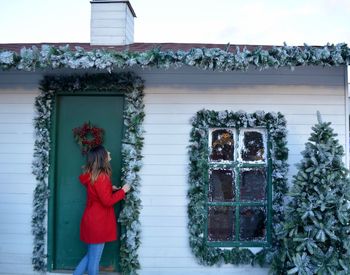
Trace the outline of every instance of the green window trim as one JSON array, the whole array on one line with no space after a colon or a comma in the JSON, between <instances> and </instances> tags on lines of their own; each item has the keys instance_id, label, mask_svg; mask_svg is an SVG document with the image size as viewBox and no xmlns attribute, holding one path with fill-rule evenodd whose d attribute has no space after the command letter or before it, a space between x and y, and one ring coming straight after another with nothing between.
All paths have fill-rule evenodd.
<instances>
[{"instance_id":1,"label":"green window trim","mask_svg":"<svg viewBox=\"0 0 350 275\"><path fill-rule=\"evenodd\" d=\"M279 241L276 235L284 219L282 209L283 199L287 191L287 176L288 168L287 159L288 155L287 142L286 120L281 113L267 113L260 111L253 113L223 111L219 112L204 109L198 112L192 119L192 129L190 135L189 158L189 188L188 192L189 202L188 206L189 224L189 241L192 251L202 265L212 265L225 263L238 264L250 264L257 262L262 265L270 263L271 256L276 252L279 245ZM267 230L264 241L251 240L247 241L231 241L207 241L208 231L208 206L236 206L242 206L246 205L267 207L266 228ZM209 200L208 193L210 168L216 168L221 169L230 168L236 178L240 169L251 168L265 168L267 185L265 190L267 195L266 199L259 201L230 202L224 201L220 202ZM239 163L236 154L234 159L229 157L230 161L215 162L211 164L209 160L210 151L208 146L210 141L209 134L211 129L240 129L255 130L261 128L265 129L267 138L263 141L268 150L264 154L264 162L257 163L255 162ZM255 255L250 248L262 248ZM234 139L238 139L240 133L236 132ZM235 188L236 194L240 184L236 184ZM235 211L239 211L237 207ZM236 229L235 234L238 234Z\"/></svg>"},{"instance_id":2,"label":"green window trim","mask_svg":"<svg viewBox=\"0 0 350 275\"><path fill-rule=\"evenodd\" d=\"M267 140L264 143L267 153L263 162L252 163L247 161L245 163L240 157L240 150L242 149L241 138L241 130L244 128L227 128L224 127L220 128L213 128L209 129L209 136L213 130L229 130L233 133L236 146L234 146L234 157L233 161L225 161L221 162L211 161L209 156L208 162L209 168L208 175L210 174L210 170L223 169L227 169L232 171L234 175L235 199L231 202L212 202L207 200L206 208L207 210L205 235L208 246L217 247L266 247L270 246L271 236L271 209L272 211L271 203L272 197L270 159L269 137L265 128L245 128L244 130L254 131L256 130L265 134ZM208 223L209 207L212 206L230 206L234 207L234 215L235 225L234 223L235 240L231 241L208 241ZM239 240L239 235L241 227L240 224L240 213L239 211L241 206L246 207L266 207L266 229L267 231L265 240L259 241L243 241ZM241 201L240 194L241 174L240 172L247 168L258 169L264 169L266 174L266 200L258 201ZM209 178L206 185L206 197L209 198ZM209 141L209 152L211 152L211 146ZM211 137L208 137L210 142Z\"/></svg>"}]
</instances>

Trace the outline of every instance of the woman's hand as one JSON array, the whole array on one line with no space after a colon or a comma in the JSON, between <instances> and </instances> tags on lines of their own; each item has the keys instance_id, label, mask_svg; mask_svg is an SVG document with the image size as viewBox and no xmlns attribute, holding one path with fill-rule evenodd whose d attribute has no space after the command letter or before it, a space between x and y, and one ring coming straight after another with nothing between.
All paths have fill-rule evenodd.
<instances>
[{"instance_id":1,"label":"woman's hand","mask_svg":"<svg viewBox=\"0 0 350 275\"><path fill-rule=\"evenodd\" d=\"M128 184L124 184L126 185L123 185L122 189L123 189L125 193L129 192L130 188L130 185Z\"/></svg>"},{"instance_id":2,"label":"woman's hand","mask_svg":"<svg viewBox=\"0 0 350 275\"><path fill-rule=\"evenodd\" d=\"M114 185L112 185L112 191L114 192L120 189L121 189L121 188Z\"/></svg>"}]
</instances>

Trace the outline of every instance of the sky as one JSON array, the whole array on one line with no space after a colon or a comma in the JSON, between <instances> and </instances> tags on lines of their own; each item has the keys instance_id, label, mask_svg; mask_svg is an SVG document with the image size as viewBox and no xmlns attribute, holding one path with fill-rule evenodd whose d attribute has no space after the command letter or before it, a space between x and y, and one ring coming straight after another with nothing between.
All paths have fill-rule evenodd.
<instances>
[{"instance_id":1,"label":"sky","mask_svg":"<svg viewBox=\"0 0 350 275\"><path fill-rule=\"evenodd\" d=\"M137 16L135 20L135 42L162 43L160 42L240 44L267 45L281 45L285 42L289 45L302 45L306 43L310 45L321 45L344 42L350 44L350 0L209 0L129 0ZM90 0L0 0L0 43L69 42L89 42L90 36Z\"/></svg>"}]
</instances>

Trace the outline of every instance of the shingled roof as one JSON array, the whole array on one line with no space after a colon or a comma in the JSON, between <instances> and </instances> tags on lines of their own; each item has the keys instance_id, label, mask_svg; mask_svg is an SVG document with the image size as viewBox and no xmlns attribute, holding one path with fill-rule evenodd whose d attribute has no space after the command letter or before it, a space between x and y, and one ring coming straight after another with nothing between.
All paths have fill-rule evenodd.
<instances>
[{"instance_id":1,"label":"shingled roof","mask_svg":"<svg viewBox=\"0 0 350 275\"><path fill-rule=\"evenodd\" d=\"M95 49L105 49L110 50L121 51L128 50L134 52L141 52L149 50L158 47L163 51L168 50L173 50L175 51L180 50L187 51L193 48L217 48L225 50L226 49L231 52L235 51L237 45L241 49L245 47L249 50L252 50L258 47L258 45L247 45L239 44L241 45L215 44L193 43L134 43L129 45L117 46L110 46L106 45L102 46L98 45L92 45L89 43L80 43L68 42L66 43L60 42L58 43L12 43L0 44L0 50L6 50L19 52L22 47L30 48L33 46L40 48L44 45L56 46L54 47L69 45L72 50L76 46L81 47L88 51ZM267 50L272 48L271 44L265 46L259 46L266 50Z\"/></svg>"}]
</instances>

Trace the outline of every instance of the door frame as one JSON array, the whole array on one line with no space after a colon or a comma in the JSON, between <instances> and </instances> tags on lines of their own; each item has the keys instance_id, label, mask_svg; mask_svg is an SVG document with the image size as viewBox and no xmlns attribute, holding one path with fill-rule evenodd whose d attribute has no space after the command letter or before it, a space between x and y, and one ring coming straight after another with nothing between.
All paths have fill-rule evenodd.
<instances>
[{"instance_id":1,"label":"door frame","mask_svg":"<svg viewBox=\"0 0 350 275\"><path fill-rule=\"evenodd\" d=\"M87 94L95 92L101 95L105 93L109 95L114 92L124 96L123 122L124 128L124 135L122 139L122 165L121 184L129 183L133 189L128 193L118 220L125 227L125 231L121 232L120 265L122 272L127 273L135 272L141 268L137 251L140 245L141 226L140 221L141 201L139 196L141 179L139 174L142 167L142 159L143 137L144 131L142 127L145 115L144 110L144 80L132 72L109 72L105 71L101 73L90 70L84 70L88 73L75 73L71 70L60 74L44 75L39 84L39 93L35 99L34 106L35 110L34 123L34 129L35 139L33 151L33 161L32 172L36 180L36 186L33 193L33 212L31 224L33 239L32 262L33 270L40 272L51 271L52 257L52 235L48 235L48 228L52 220L50 192L49 184L54 178L53 168L55 157L55 128L53 124L56 118L55 110L56 104L55 100L56 94L63 91L69 94Z\"/></svg>"},{"instance_id":2,"label":"door frame","mask_svg":"<svg viewBox=\"0 0 350 275\"><path fill-rule=\"evenodd\" d=\"M54 100L54 105L52 110L50 135L51 141L49 160L50 166L49 171L48 186L51 194L55 194L56 192L56 184L55 180L56 176L56 160L57 144L56 140L57 136L57 123L58 101L58 97L63 96L102 96L106 95L111 96L116 96L123 97L124 104L125 106L125 95L117 91L100 92L93 90L88 91L71 93L67 92L59 91L55 93ZM54 195L50 195L48 200L47 239L47 265L48 271L52 271L56 270L55 261L54 263L55 255L55 244L56 246L55 240L56 228L55 224L56 196ZM122 137L125 130L123 126L123 132ZM122 232L125 230L122 228Z\"/></svg>"}]
</instances>

